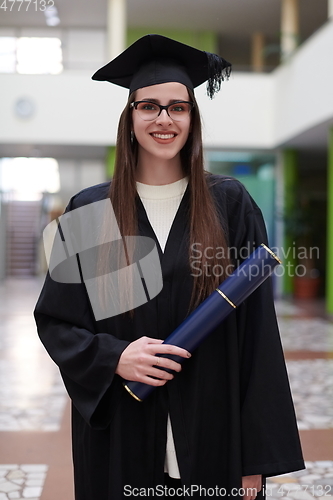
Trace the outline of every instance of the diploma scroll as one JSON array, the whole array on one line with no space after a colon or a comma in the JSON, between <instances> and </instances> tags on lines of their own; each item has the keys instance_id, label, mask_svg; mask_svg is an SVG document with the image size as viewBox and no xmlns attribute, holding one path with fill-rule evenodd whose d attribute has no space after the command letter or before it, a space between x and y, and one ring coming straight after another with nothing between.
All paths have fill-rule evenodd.
<instances>
[{"instance_id":1,"label":"diploma scroll","mask_svg":"<svg viewBox=\"0 0 333 500\"><path fill-rule=\"evenodd\" d=\"M236 270L185 319L163 343L168 344L176 345L183 348L192 353L211 332L257 288L271 275L277 265L281 264L280 260L266 245L261 244ZM143 401L156 387L139 382L124 381L124 386L129 393L138 401ZM156 356L167 357L181 363L186 359L179 356L169 355L158 355Z\"/></svg>"}]
</instances>

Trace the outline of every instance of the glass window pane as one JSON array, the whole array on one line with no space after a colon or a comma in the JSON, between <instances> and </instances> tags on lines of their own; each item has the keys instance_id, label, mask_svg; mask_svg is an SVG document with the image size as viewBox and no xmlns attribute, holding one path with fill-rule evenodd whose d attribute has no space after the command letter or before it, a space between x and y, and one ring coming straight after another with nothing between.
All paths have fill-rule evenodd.
<instances>
[{"instance_id":1,"label":"glass window pane","mask_svg":"<svg viewBox=\"0 0 333 500\"><path fill-rule=\"evenodd\" d=\"M22 37L18 39L17 46L17 72L23 74L58 74L63 70L61 41L57 38L31 37L32 38Z\"/></svg>"},{"instance_id":2,"label":"glass window pane","mask_svg":"<svg viewBox=\"0 0 333 500\"><path fill-rule=\"evenodd\" d=\"M20 157L16 158L3 158L0 162L0 190L6 192L10 191L13 195L13 199L22 200L35 200L41 198L41 193L45 192L54 193L58 192L60 188L60 184L58 162L52 158L33 158Z\"/></svg>"}]
</instances>

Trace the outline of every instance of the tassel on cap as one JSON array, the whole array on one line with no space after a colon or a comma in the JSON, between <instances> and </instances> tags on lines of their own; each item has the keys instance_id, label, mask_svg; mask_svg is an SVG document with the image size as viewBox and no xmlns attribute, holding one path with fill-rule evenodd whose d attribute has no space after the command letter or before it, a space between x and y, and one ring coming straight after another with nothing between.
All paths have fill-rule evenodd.
<instances>
[{"instance_id":1,"label":"tassel on cap","mask_svg":"<svg viewBox=\"0 0 333 500\"><path fill-rule=\"evenodd\" d=\"M217 55L212 53L206 52L207 57L208 61L208 75L207 88L207 95L212 99L216 93L220 91L222 81L229 79L231 72L231 64L222 58Z\"/></svg>"}]
</instances>

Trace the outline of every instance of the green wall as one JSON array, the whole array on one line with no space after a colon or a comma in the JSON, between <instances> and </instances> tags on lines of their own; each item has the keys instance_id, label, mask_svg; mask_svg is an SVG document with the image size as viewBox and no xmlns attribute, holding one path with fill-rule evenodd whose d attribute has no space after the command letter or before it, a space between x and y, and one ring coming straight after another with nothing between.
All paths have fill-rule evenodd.
<instances>
[{"instance_id":1,"label":"green wall","mask_svg":"<svg viewBox=\"0 0 333 500\"><path fill-rule=\"evenodd\" d=\"M328 156L328 168L327 191L328 208L327 217L327 262L326 264L327 268L326 293L326 308L328 313L333 313L333 126L329 133Z\"/></svg>"},{"instance_id":2,"label":"green wall","mask_svg":"<svg viewBox=\"0 0 333 500\"><path fill-rule=\"evenodd\" d=\"M295 209L295 189L297 184L298 172L298 151L291 149L287 149L283 151L283 167L284 189L284 211L283 216L286 223L288 218L293 216ZM293 252L288 252L288 248L293 248L293 238L285 229L283 243L285 255L284 260L285 269L289 269L294 270L296 263ZM283 289L284 293L291 294L293 291L293 279L290 273L286 272L284 274Z\"/></svg>"},{"instance_id":3,"label":"green wall","mask_svg":"<svg viewBox=\"0 0 333 500\"><path fill-rule=\"evenodd\" d=\"M261 209L265 221L268 238L270 246L275 246L274 235L274 220L275 186L275 180L274 175L265 178L261 178L256 175L252 175L244 176L240 175L236 177L246 188Z\"/></svg>"},{"instance_id":4,"label":"green wall","mask_svg":"<svg viewBox=\"0 0 333 500\"><path fill-rule=\"evenodd\" d=\"M113 175L114 169L115 160L116 152L116 147L114 146L110 146L107 149L105 165L106 163L106 175L107 179L111 179Z\"/></svg>"},{"instance_id":5,"label":"green wall","mask_svg":"<svg viewBox=\"0 0 333 500\"><path fill-rule=\"evenodd\" d=\"M147 27L143 28L129 29L127 33L127 45L131 44L141 37L148 34L159 34L176 40L182 43L210 52L217 53L218 51L218 40L217 36L214 32L204 31L182 30L159 29L155 27Z\"/></svg>"}]
</instances>

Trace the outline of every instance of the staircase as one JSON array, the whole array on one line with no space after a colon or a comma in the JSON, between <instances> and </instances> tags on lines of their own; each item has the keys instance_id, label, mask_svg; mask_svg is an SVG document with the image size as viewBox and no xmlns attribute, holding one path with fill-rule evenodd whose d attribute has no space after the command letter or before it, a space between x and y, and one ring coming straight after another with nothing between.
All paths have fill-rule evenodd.
<instances>
[{"instance_id":1,"label":"staircase","mask_svg":"<svg viewBox=\"0 0 333 500\"><path fill-rule=\"evenodd\" d=\"M14 201L12 200L8 202L7 211L6 249L6 260L7 276L23 278L32 276L36 274L38 246L38 234L41 205L41 201Z\"/></svg>"}]
</instances>

